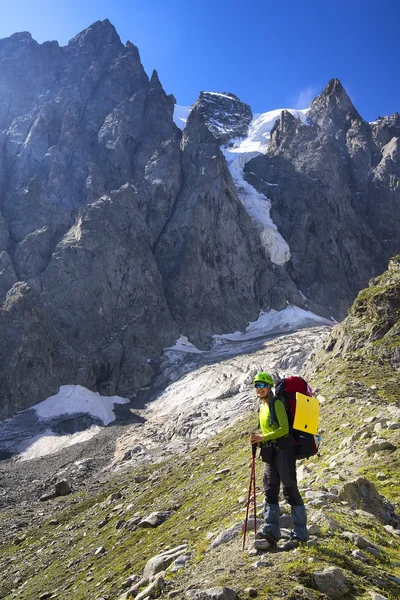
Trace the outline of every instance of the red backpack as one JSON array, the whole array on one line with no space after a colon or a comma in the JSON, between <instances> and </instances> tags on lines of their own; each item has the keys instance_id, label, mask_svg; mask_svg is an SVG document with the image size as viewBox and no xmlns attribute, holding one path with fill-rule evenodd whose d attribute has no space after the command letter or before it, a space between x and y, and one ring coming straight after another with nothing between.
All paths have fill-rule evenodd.
<instances>
[{"instance_id":1,"label":"red backpack","mask_svg":"<svg viewBox=\"0 0 400 600\"><path fill-rule=\"evenodd\" d=\"M296 450L296 459L308 458L316 454L318 450L314 435L293 428L293 424L296 410L296 391L307 396L312 396L312 389L303 378L296 376L292 376L281 380L275 385L275 396L281 400L285 406L288 417L290 432L295 440Z\"/></svg>"}]
</instances>

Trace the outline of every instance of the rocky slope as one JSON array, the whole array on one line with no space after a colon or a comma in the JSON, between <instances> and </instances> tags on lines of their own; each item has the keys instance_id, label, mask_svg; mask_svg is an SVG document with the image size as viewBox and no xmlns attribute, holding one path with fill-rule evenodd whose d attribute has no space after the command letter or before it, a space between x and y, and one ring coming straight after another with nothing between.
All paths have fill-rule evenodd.
<instances>
[{"instance_id":1,"label":"rocky slope","mask_svg":"<svg viewBox=\"0 0 400 600\"><path fill-rule=\"evenodd\" d=\"M179 386L184 387L188 410L178 402L170 419L168 391L148 390L159 397L142 414L148 422L126 427L124 438L119 425L108 439L108 450L116 443L113 469L104 469L104 456L96 466L96 456L107 437L48 458L35 459L36 499L31 482L30 492L23 501L5 508L0 513L0 567L3 575L0 590L3 598L102 598L110 600L169 598L192 600L245 600L252 597L295 600L350 599L395 600L400 595L400 492L398 478L400 463L400 408L397 395L390 397L385 378L376 377L387 361L399 388L396 343L391 343L398 324L399 259L394 257L387 272L360 293L346 320L331 331L306 330L274 339L256 341L236 352L231 344L207 365L207 352L189 356L167 356L159 386L170 382L169 395L179 398ZM242 536L251 455L247 437L255 425L256 411L251 406L251 379L261 364L278 373L296 372L303 364L307 347L321 332L324 340L303 368L321 402L320 429L322 440L319 456L298 463L298 479L307 507L310 541L292 552L253 550L252 518L244 553ZM21 464L3 460L1 474L6 484L25 493ZM37 493L45 491L39 479L45 473L48 491L67 477L74 493L39 501ZM283 497L280 503L283 537L289 535L290 515ZM262 514L261 464L257 461L257 513ZM217 409L218 405L228 427L216 419ZM12 484L11 472L16 468L20 474ZM241 405L245 414L238 420L237 406ZM378 340L383 353L372 351Z\"/></svg>"},{"instance_id":2,"label":"rocky slope","mask_svg":"<svg viewBox=\"0 0 400 600\"><path fill-rule=\"evenodd\" d=\"M238 422L217 436L159 464L141 466L112 478L106 472L90 478L90 462L80 461L75 467L83 472L79 489L70 495L42 502L30 501L0 513L0 563L3 575L0 590L2 598L102 598L110 600L157 598L240 600L253 597L322 600L329 598L396 599L400 591L399 522L394 510L400 499L397 480L399 431L390 427L390 422L399 424L399 409L393 406L389 410L376 403L375 390L367 396L355 394L352 398L335 399L327 394L322 405L322 426L330 429L323 434L322 455L306 462L298 471L301 490L306 500L311 538L308 544L292 552L262 552L253 550L252 519L247 537L246 552L242 551L242 532L249 476L250 452L246 437L254 425L255 415ZM262 510L261 476L262 464L257 462L257 502L259 517ZM286 536L291 523L287 505L282 501L281 525ZM388 445L374 446L373 433L379 429ZM346 422L346 435L353 434L352 444L345 436L335 408Z\"/></svg>"},{"instance_id":3,"label":"rocky slope","mask_svg":"<svg viewBox=\"0 0 400 600\"><path fill-rule=\"evenodd\" d=\"M340 319L359 289L400 247L397 228L399 199L398 114L367 124L361 119L339 82L332 80L310 108L306 125L285 111L272 132L268 154L254 158L246 164L247 182L270 199L272 221L268 228L257 223L229 169L221 145L232 147L247 133L252 117L251 109L231 93L202 92L192 109L183 133L173 124L174 97L165 93L155 70L149 79L141 65L138 49L131 43L122 44L109 20L95 23L61 48L55 41L38 45L26 31L0 41L0 198L0 333L4 343L0 352L0 418L31 405L57 392L60 385L76 383L102 393L131 397L152 381L158 368L161 351L183 334L204 349L214 334L244 329L260 312L295 305Z\"/></svg>"},{"instance_id":4,"label":"rocky slope","mask_svg":"<svg viewBox=\"0 0 400 600\"><path fill-rule=\"evenodd\" d=\"M390 260L387 270L380 276L371 280L368 287L360 292L350 309L348 317L341 323L335 327L323 343L318 346L305 365L306 374L312 374L322 381L328 379L335 380L336 384L369 386L376 390L379 397L384 401L399 403L398 393L400 358L399 350L400 304L400 257L396 256Z\"/></svg>"}]
</instances>

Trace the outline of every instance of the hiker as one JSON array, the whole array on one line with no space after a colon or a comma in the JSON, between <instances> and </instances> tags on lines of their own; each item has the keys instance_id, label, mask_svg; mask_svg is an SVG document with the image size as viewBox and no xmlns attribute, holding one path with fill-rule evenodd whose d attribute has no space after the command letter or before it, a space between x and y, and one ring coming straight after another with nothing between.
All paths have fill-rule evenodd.
<instances>
[{"instance_id":1,"label":"hiker","mask_svg":"<svg viewBox=\"0 0 400 600\"><path fill-rule=\"evenodd\" d=\"M294 439L289 430L289 422L285 406L281 399L275 397L272 391L274 380L270 374L260 371L255 377L253 382L257 396L261 401L259 412L259 427L262 433L251 433L250 438L250 444L258 443L261 448L261 456L265 466L263 482L265 497L264 519L265 523L262 529L256 535L256 539L264 539L268 541L271 547L276 547L277 541L281 538L279 521L280 511L278 500L281 482L283 490L283 495L291 506L291 511L293 526L291 533L291 539L282 548L288 550L295 548L299 543L307 540L308 536L306 514L304 504L298 489L296 474L296 463Z\"/></svg>"}]
</instances>

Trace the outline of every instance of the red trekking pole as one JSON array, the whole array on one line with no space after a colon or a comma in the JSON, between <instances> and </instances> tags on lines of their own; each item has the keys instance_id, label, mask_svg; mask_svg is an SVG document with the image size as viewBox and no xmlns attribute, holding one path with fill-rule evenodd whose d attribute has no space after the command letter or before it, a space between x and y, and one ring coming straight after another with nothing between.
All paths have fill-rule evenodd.
<instances>
[{"instance_id":1,"label":"red trekking pole","mask_svg":"<svg viewBox=\"0 0 400 600\"><path fill-rule=\"evenodd\" d=\"M246 511L246 515L244 529L243 546L242 550L246 549L245 548L246 537L248 520L249 509L251 498L251 492L253 487L254 511L254 531L256 535L257 524L256 523L256 496L255 473L255 459L257 447L257 444L252 444L252 461L250 481Z\"/></svg>"}]
</instances>

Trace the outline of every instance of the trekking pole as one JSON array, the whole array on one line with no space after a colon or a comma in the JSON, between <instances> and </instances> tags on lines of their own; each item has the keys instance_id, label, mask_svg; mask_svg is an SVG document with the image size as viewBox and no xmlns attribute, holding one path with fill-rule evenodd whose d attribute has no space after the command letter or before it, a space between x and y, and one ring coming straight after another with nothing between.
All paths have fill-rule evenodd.
<instances>
[{"instance_id":1,"label":"trekking pole","mask_svg":"<svg viewBox=\"0 0 400 600\"><path fill-rule=\"evenodd\" d=\"M256 497L256 487L255 466L255 461L257 446L257 444L253 444L252 447L252 451L253 473L253 489L254 511L254 533L256 536L257 529L257 525L256 520L257 516Z\"/></svg>"},{"instance_id":2,"label":"trekking pole","mask_svg":"<svg viewBox=\"0 0 400 600\"><path fill-rule=\"evenodd\" d=\"M255 491L255 458L256 454L257 444L252 444L252 460L250 481L246 511L245 523L244 528L243 546L242 550L246 549L245 548L246 537L248 520L249 509L251 497L251 492L253 487L254 493L254 519L256 516ZM256 521L255 523L255 532L256 530Z\"/></svg>"}]
</instances>

